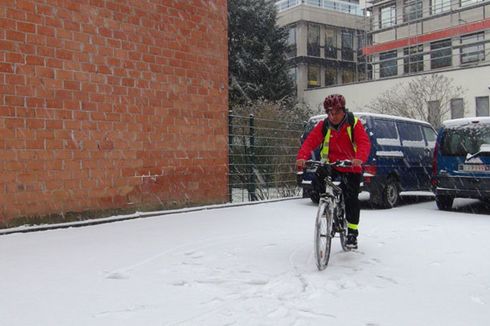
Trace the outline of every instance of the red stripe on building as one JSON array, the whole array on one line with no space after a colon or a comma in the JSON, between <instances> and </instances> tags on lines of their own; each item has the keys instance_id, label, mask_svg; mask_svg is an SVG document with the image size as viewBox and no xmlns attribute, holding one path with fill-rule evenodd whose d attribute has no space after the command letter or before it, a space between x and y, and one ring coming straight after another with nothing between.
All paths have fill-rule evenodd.
<instances>
[{"instance_id":1,"label":"red stripe on building","mask_svg":"<svg viewBox=\"0 0 490 326\"><path fill-rule=\"evenodd\" d=\"M362 50L364 55L371 55L375 53L384 52L403 47L411 46L424 43L466 34L483 30L490 29L490 19L486 19L481 21L453 27L443 30L412 37L390 41L386 42L363 48Z\"/></svg>"}]
</instances>

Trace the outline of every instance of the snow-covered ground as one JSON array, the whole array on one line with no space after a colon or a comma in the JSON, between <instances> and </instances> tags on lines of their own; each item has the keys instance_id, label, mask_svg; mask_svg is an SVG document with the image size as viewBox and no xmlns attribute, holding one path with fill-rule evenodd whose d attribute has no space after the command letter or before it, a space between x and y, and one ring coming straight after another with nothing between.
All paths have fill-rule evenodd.
<instances>
[{"instance_id":1,"label":"snow-covered ground","mask_svg":"<svg viewBox=\"0 0 490 326\"><path fill-rule=\"evenodd\" d=\"M360 245L358 252L342 252L339 241L335 239L330 264L325 271L317 272L313 258L313 227L316 208L307 198L254 205L204 210L83 227L0 236L0 324L9 326L94 325L112 326L135 325L343 325L349 326L436 325L490 325L490 219L488 208L476 201L456 200L457 210L453 212L438 211L433 201L414 202L389 210L377 210L364 207L362 211Z\"/></svg>"}]
</instances>

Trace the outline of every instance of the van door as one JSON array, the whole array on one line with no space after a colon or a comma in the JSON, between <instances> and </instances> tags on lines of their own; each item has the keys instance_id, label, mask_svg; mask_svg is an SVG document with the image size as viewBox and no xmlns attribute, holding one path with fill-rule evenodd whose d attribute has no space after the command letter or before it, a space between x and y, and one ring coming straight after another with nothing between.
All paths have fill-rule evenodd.
<instances>
[{"instance_id":1,"label":"van door","mask_svg":"<svg viewBox=\"0 0 490 326\"><path fill-rule=\"evenodd\" d=\"M428 161L430 153L427 152L427 147L423 132L420 124L404 121L403 122L399 121L397 124L399 130L404 158L404 163L407 168L407 174L403 183L406 190L417 190L430 189L430 160ZM425 170L429 161L429 169Z\"/></svg>"}]
</instances>

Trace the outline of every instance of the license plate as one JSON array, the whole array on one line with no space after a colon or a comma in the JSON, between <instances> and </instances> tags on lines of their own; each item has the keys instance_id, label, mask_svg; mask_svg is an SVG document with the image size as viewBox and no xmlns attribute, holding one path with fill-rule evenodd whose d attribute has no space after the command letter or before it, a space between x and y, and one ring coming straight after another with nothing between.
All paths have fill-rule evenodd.
<instances>
[{"instance_id":1,"label":"license plate","mask_svg":"<svg viewBox=\"0 0 490 326\"><path fill-rule=\"evenodd\" d=\"M463 164L459 166L459 170L461 171L468 172L488 172L490 171L490 167L489 165L477 164Z\"/></svg>"}]
</instances>

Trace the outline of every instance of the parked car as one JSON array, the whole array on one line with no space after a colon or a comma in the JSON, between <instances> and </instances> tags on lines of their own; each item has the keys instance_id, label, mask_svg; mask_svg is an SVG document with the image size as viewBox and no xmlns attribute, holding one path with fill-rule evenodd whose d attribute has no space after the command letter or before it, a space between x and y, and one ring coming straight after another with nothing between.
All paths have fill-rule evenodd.
<instances>
[{"instance_id":1,"label":"parked car","mask_svg":"<svg viewBox=\"0 0 490 326\"><path fill-rule=\"evenodd\" d=\"M353 112L364 124L371 141L371 150L368 160L364 166L363 179L360 190L369 192L371 204L379 207L390 208L398 204L401 191L431 191L431 174L433 153L437 134L430 124L423 121L381 114L362 112ZM314 171L305 169L299 182L303 188L303 197L310 197L313 202L318 202L319 194L312 186L315 175ZM305 126L304 133L301 138L303 142L309 133L318 122L326 118L326 115L318 115L309 119ZM319 158L319 148L312 156Z\"/></svg>"},{"instance_id":2,"label":"parked car","mask_svg":"<svg viewBox=\"0 0 490 326\"><path fill-rule=\"evenodd\" d=\"M451 210L455 197L489 200L490 196L490 117L476 117L450 120L445 121L438 134L433 163L433 177L432 181L436 198L436 204L440 210Z\"/></svg>"}]
</instances>

